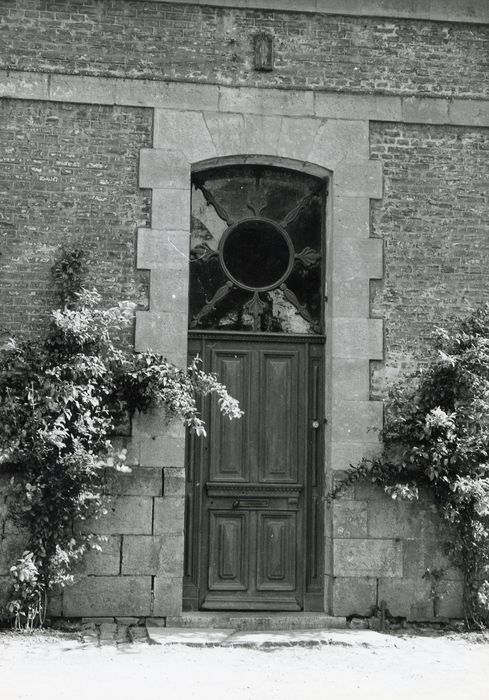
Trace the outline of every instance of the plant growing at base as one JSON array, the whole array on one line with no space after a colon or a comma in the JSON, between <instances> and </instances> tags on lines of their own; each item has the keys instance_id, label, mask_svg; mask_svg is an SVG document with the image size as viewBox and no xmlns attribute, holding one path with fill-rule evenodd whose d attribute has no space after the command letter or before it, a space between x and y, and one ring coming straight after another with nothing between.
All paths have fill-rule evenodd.
<instances>
[{"instance_id":1,"label":"plant growing at base","mask_svg":"<svg viewBox=\"0 0 489 700\"><path fill-rule=\"evenodd\" d=\"M97 292L84 289L82 283L85 268L83 251L67 252L53 270L63 302L62 308L53 311L45 337L35 341L9 340L0 351L0 468L14 471L11 483L11 517L26 534L27 546L22 556L11 568L12 591L6 612L16 627L28 629L43 623L46 612L46 596L55 587L73 581L73 567L89 548L100 548L97 538L80 532L73 524L105 513L104 479L107 466L126 472L125 451L115 451L110 439L119 425L126 423L136 410L146 412L162 406L168 419L177 418L200 436L206 433L196 405L196 397L214 394L222 413L233 419L242 415L237 401L231 397L215 375L203 372L197 359L186 369L179 368L154 352L136 353L123 349L117 340L132 321L134 305L125 302L108 309L101 309L101 297Z\"/></svg>"},{"instance_id":2,"label":"plant growing at base","mask_svg":"<svg viewBox=\"0 0 489 700\"><path fill-rule=\"evenodd\" d=\"M467 626L487 624L489 612L489 305L485 305L457 324L452 331L438 329L435 340L436 355L426 367L421 367L411 376L403 378L392 387L385 403L385 421L381 436L383 448L379 458L361 461L330 495L334 497L349 484L365 479L381 486L394 498L415 500L421 491L430 493L443 521L448 525L452 535L449 552L452 562L461 569L464 577L464 613Z\"/></svg>"}]
</instances>

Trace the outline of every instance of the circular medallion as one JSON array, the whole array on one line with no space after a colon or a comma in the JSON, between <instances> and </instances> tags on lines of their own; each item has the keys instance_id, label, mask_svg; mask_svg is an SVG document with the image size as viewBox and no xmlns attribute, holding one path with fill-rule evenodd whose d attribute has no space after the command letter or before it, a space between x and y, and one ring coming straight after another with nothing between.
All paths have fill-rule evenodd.
<instances>
[{"instance_id":1,"label":"circular medallion","mask_svg":"<svg viewBox=\"0 0 489 700\"><path fill-rule=\"evenodd\" d=\"M235 223L226 230L221 239L219 252L222 266L229 278L239 287L246 290L263 291L269 290L278 286L290 275L294 262L294 249L288 233L276 223L270 220L262 218L248 218Z\"/></svg>"}]
</instances>

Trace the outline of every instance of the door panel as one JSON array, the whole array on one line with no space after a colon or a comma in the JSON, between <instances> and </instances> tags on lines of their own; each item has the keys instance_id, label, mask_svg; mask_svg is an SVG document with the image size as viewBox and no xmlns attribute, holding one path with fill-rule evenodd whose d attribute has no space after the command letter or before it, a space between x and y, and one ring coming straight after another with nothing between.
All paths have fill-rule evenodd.
<instances>
[{"instance_id":1,"label":"door panel","mask_svg":"<svg viewBox=\"0 0 489 700\"><path fill-rule=\"evenodd\" d=\"M246 590L248 578L248 540L249 536L248 513L241 513L231 514L227 512L223 513L210 512L209 563L209 590Z\"/></svg>"},{"instance_id":2,"label":"door panel","mask_svg":"<svg viewBox=\"0 0 489 700\"><path fill-rule=\"evenodd\" d=\"M321 535L320 466L317 462L322 431L321 392L312 392L311 367L316 369L314 381L322 380L322 345L311 341L267 342L263 338L238 340L201 336L193 341L192 350L204 359L204 368L217 373L232 395L239 399L245 414L241 420L231 421L221 415L214 399L203 402L202 414L209 427L207 440L189 440L189 458L194 462L186 473L194 479L187 484L187 542L186 573L184 599L190 601L186 608L250 610L289 610L312 609L308 604L309 586L320 582L321 560ZM312 414L320 428L311 428L309 421Z\"/></svg>"},{"instance_id":3,"label":"door panel","mask_svg":"<svg viewBox=\"0 0 489 700\"><path fill-rule=\"evenodd\" d=\"M259 430L261 445L259 467L259 481L275 483L295 483L298 477L297 433L301 410L298 400L297 390L301 368L301 358L297 352L291 351L286 353L259 352L260 388L256 410L260 413Z\"/></svg>"},{"instance_id":4,"label":"door panel","mask_svg":"<svg viewBox=\"0 0 489 700\"><path fill-rule=\"evenodd\" d=\"M217 401L213 399L212 404L210 426L210 438L209 442L212 447L212 458L209 463L209 477L211 481L219 481L242 482L248 481L250 460L247 454L249 446L249 426L247 421L235 420L231 421L220 412ZM249 379L250 369L250 353L246 351L242 352L228 352L220 350L212 350L210 360L212 371L216 372L221 380L226 386L230 394L239 399L242 408L247 414L249 410L248 393L246 383Z\"/></svg>"},{"instance_id":5,"label":"door panel","mask_svg":"<svg viewBox=\"0 0 489 700\"><path fill-rule=\"evenodd\" d=\"M259 545L257 553L257 590L280 590L293 591L297 590L296 575L296 552L297 548L296 535L296 513L272 514L258 513L258 541Z\"/></svg>"}]
</instances>

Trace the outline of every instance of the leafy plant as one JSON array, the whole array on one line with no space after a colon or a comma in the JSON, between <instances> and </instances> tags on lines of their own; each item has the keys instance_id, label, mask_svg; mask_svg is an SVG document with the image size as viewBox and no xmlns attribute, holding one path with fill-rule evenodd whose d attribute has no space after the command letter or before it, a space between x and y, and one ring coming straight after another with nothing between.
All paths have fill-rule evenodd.
<instances>
[{"instance_id":1,"label":"leafy plant","mask_svg":"<svg viewBox=\"0 0 489 700\"><path fill-rule=\"evenodd\" d=\"M36 626L42 626L45 620L46 606L46 589L39 576L39 571L34 560L34 553L25 550L24 553L10 569L10 575L13 580L12 591L12 597L7 606L8 611L12 619L14 628L19 629L31 630Z\"/></svg>"},{"instance_id":2,"label":"leafy plant","mask_svg":"<svg viewBox=\"0 0 489 700\"><path fill-rule=\"evenodd\" d=\"M28 549L11 569L14 590L7 610L17 626L29 627L44 622L46 594L56 585L64 585L73 580L73 566L89 548L98 547L97 538L79 533L72 523L105 513L104 471L108 466L125 471L125 451L115 452L110 439L118 425L126 423L136 410L145 412L162 405L168 418L177 417L199 435L205 435L205 428L196 406L196 395L216 394L221 411L232 419L242 414L237 401L230 396L215 375L203 372L197 359L186 369L181 369L153 352L134 353L117 345L116 340L132 321L134 304L124 303L109 309L101 309L101 298L97 291L84 289L80 279L85 270L82 251L73 251L53 267L64 305L53 312L45 338L34 341L10 340L0 351L0 468L13 469L11 517L27 532Z\"/></svg>"},{"instance_id":3,"label":"leafy plant","mask_svg":"<svg viewBox=\"0 0 489 700\"><path fill-rule=\"evenodd\" d=\"M443 568L427 568L423 574L422 578L428 581L430 585L430 596L434 606L435 615L436 616L440 601L444 598L446 592L446 584L443 582L446 575L446 570Z\"/></svg>"},{"instance_id":4,"label":"leafy plant","mask_svg":"<svg viewBox=\"0 0 489 700\"><path fill-rule=\"evenodd\" d=\"M450 553L453 563L461 568L464 576L464 612L467 625L481 625L487 621L489 612L489 531L488 526L489 504L489 305L485 305L459 323L450 331L439 329L435 337L436 356L424 367L420 367L413 375L403 378L392 387L385 403L385 424L380 436L383 444L382 455L372 460L364 460L349 472L336 490L332 492L332 498L347 485L363 478L380 485L394 498L417 499L421 490L430 493L442 519L447 523L453 534Z\"/></svg>"},{"instance_id":5,"label":"leafy plant","mask_svg":"<svg viewBox=\"0 0 489 700\"><path fill-rule=\"evenodd\" d=\"M52 266L52 273L57 286L58 292L61 298L62 304L68 306L76 302L76 295L81 292L84 280L88 270L85 251L79 248L71 250L63 250L62 257Z\"/></svg>"}]
</instances>

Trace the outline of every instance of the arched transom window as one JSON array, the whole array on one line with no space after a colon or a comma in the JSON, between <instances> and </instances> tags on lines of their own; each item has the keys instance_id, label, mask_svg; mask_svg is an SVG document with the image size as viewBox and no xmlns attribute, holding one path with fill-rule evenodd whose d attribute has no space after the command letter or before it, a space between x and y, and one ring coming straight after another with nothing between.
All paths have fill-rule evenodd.
<instances>
[{"instance_id":1,"label":"arched transom window","mask_svg":"<svg viewBox=\"0 0 489 700\"><path fill-rule=\"evenodd\" d=\"M255 332L315 334L322 333L324 248L323 240L326 182L297 171L270 166L245 164L215 168L193 173L191 231L190 320L190 329Z\"/></svg>"}]
</instances>

